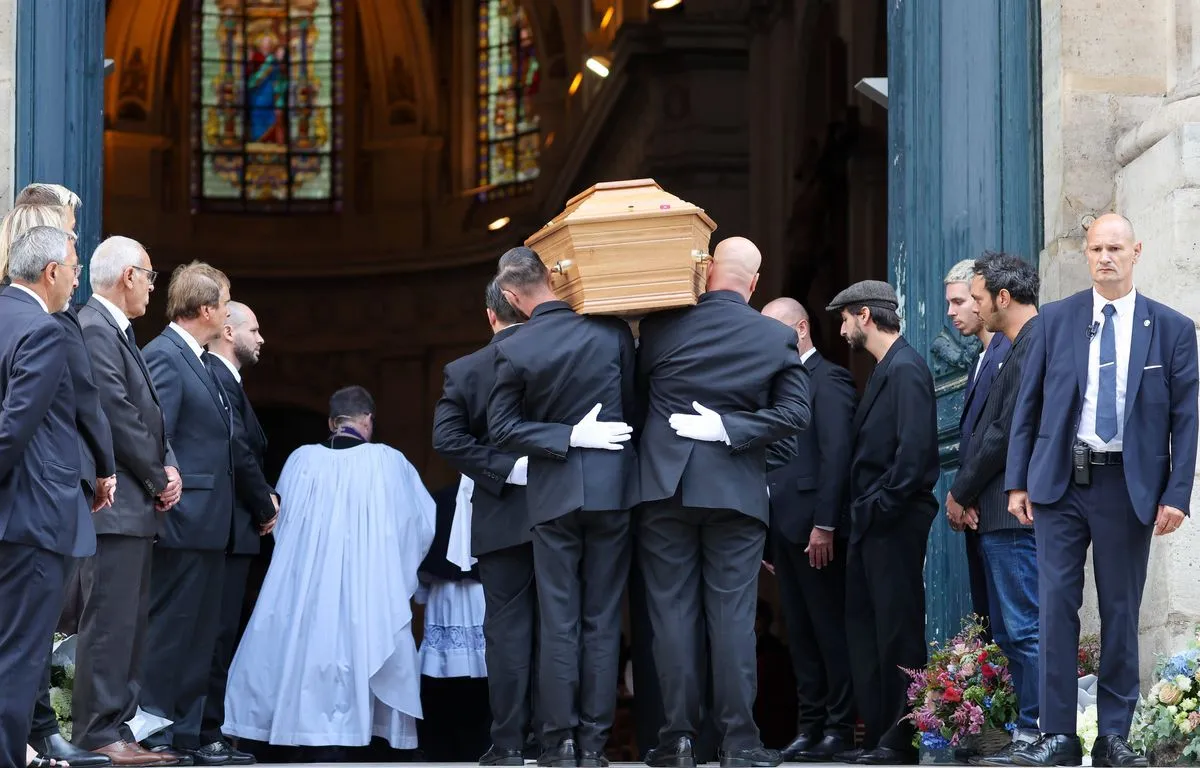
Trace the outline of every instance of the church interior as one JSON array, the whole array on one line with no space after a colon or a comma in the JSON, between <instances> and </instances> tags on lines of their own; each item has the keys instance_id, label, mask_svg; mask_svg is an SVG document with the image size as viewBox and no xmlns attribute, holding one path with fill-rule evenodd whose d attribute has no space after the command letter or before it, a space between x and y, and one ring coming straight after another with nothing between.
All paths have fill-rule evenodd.
<instances>
[{"instance_id":1,"label":"church interior","mask_svg":"<svg viewBox=\"0 0 1200 768\"><path fill-rule=\"evenodd\" d=\"M718 224L711 245L732 234L752 238L765 256L754 304L787 294L812 307L817 346L834 361L855 366L823 305L842 287L861 278L886 278L887 112L853 89L861 78L886 76L886 5L858 0L107 0L105 55L115 62L105 86L103 235L124 234L145 244L160 275L151 307L136 327L148 339L165 323L165 288L172 268L199 258L223 270L232 279L234 297L255 309L266 341L259 364L246 375L246 388L270 437L269 477L297 445L324 439L327 398L338 387L361 383L377 398L377 437L403 451L433 490L455 481L455 474L431 449L430 426L446 363L487 343L482 293L501 252L523 241L562 210L568 198L601 181L651 177L667 191L704 209Z\"/></svg>"}]
</instances>

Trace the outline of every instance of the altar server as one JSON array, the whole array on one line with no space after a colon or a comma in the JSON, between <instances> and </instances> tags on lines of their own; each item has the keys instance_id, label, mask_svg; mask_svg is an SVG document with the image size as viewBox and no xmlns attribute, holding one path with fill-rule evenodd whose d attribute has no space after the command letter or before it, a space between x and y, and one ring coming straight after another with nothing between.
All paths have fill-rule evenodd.
<instances>
[{"instance_id":1,"label":"altar server","mask_svg":"<svg viewBox=\"0 0 1200 768\"><path fill-rule=\"evenodd\" d=\"M330 441L298 448L287 460L276 488L282 500L273 557L258 600L229 672L224 734L280 745L321 746L364 746L377 735L399 750L417 747L416 719L422 717L418 655L412 633L410 601L418 588L418 569L434 537L435 505L413 466L395 449L371 442L375 405L368 391L356 386L337 391L330 399Z\"/></svg>"}]
</instances>

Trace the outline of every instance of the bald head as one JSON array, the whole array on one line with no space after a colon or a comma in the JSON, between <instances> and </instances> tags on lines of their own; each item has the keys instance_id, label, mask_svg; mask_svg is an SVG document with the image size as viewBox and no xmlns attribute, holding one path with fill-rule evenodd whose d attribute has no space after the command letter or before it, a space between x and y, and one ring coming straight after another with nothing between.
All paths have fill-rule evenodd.
<instances>
[{"instance_id":1,"label":"bald head","mask_svg":"<svg viewBox=\"0 0 1200 768\"><path fill-rule=\"evenodd\" d=\"M1142 247L1141 242L1136 242L1133 227L1128 219L1116 213L1108 213L1099 217L1088 227L1086 235L1086 253L1094 289L1111 302L1126 295L1134 289L1134 268L1139 259Z\"/></svg>"},{"instance_id":2,"label":"bald head","mask_svg":"<svg viewBox=\"0 0 1200 768\"><path fill-rule=\"evenodd\" d=\"M1115 237L1124 239L1131 243L1136 239L1132 223L1125 217L1116 213L1106 213L1095 219L1087 231L1089 240L1093 237L1093 233L1106 238L1111 238Z\"/></svg>"},{"instance_id":3,"label":"bald head","mask_svg":"<svg viewBox=\"0 0 1200 768\"><path fill-rule=\"evenodd\" d=\"M264 342L256 315L246 304L235 301L227 302L228 315L223 326L221 336L209 345L209 349L235 365L239 370L253 365L258 362Z\"/></svg>"},{"instance_id":4,"label":"bald head","mask_svg":"<svg viewBox=\"0 0 1200 768\"><path fill-rule=\"evenodd\" d=\"M740 293L747 301L755 289L762 260L760 252L752 242L743 237L731 237L720 242L713 253L713 260L709 270L707 287L709 291L726 290Z\"/></svg>"},{"instance_id":5,"label":"bald head","mask_svg":"<svg viewBox=\"0 0 1200 768\"><path fill-rule=\"evenodd\" d=\"M807 311L801 303L791 297L781 297L770 302L761 310L764 316L770 317L795 330L797 334L797 351L802 355L813 347L812 335Z\"/></svg>"},{"instance_id":6,"label":"bald head","mask_svg":"<svg viewBox=\"0 0 1200 768\"><path fill-rule=\"evenodd\" d=\"M228 312L228 317L225 324L235 330L255 319L254 314L246 304L232 300L227 304Z\"/></svg>"}]
</instances>

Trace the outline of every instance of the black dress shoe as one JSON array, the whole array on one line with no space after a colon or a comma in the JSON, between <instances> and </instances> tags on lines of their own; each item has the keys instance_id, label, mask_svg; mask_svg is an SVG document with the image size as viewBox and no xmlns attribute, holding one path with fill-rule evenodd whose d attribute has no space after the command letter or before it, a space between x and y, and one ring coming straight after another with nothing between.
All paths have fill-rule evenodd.
<instances>
[{"instance_id":1,"label":"black dress shoe","mask_svg":"<svg viewBox=\"0 0 1200 768\"><path fill-rule=\"evenodd\" d=\"M782 758L778 750L761 747L738 749L718 752L721 768L774 768L782 763Z\"/></svg>"},{"instance_id":2,"label":"black dress shoe","mask_svg":"<svg viewBox=\"0 0 1200 768\"><path fill-rule=\"evenodd\" d=\"M538 765L544 768L577 768L578 764L576 747L574 739L563 739L555 748L544 750L538 759Z\"/></svg>"},{"instance_id":3,"label":"black dress shoe","mask_svg":"<svg viewBox=\"0 0 1200 768\"><path fill-rule=\"evenodd\" d=\"M578 756L578 764L579 768L608 768L609 762L602 752L591 750L582 750Z\"/></svg>"},{"instance_id":4,"label":"black dress shoe","mask_svg":"<svg viewBox=\"0 0 1200 768\"><path fill-rule=\"evenodd\" d=\"M215 742L195 749L182 750L184 753L190 755L197 766L220 766L232 764L232 755L225 749L225 745L220 742Z\"/></svg>"},{"instance_id":5,"label":"black dress shoe","mask_svg":"<svg viewBox=\"0 0 1200 768\"><path fill-rule=\"evenodd\" d=\"M1098 737L1094 743L1091 751L1092 765L1098 768L1102 766L1114 766L1134 768L1145 768L1149 764L1147 758L1135 752L1125 738L1111 735Z\"/></svg>"},{"instance_id":6,"label":"black dress shoe","mask_svg":"<svg viewBox=\"0 0 1200 768\"><path fill-rule=\"evenodd\" d=\"M1061 734L1053 735L1047 734L1031 744L1025 744L1013 751L1011 758L1014 764L1020 766L1081 766L1083 757L1081 743L1075 734L1065 735Z\"/></svg>"},{"instance_id":7,"label":"black dress shoe","mask_svg":"<svg viewBox=\"0 0 1200 768\"><path fill-rule=\"evenodd\" d=\"M524 763L524 756L521 749L503 748L492 745L479 761L479 766L522 766Z\"/></svg>"},{"instance_id":8,"label":"black dress shoe","mask_svg":"<svg viewBox=\"0 0 1200 768\"><path fill-rule=\"evenodd\" d=\"M96 768L100 766L109 766L113 763L108 756L83 750L67 741L59 733L55 733L50 736L31 740L29 743L37 752L42 757L59 761L67 761L72 768Z\"/></svg>"},{"instance_id":9,"label":"black dress shoe","mask_svg":"<svg viewBox=\"0 0 1200 768\"><path fill-rule=\"evenodd\" d=\"M216 759L225 756L229 759L222 763L210 763L198 761L199 765L252 765L256 763L256 759L253 755L237 750L228 741L222 740L203 746L194 752L198 755L203 755L205 760Z\"/></svg>"},{"instance_id":10,"label":"black dress shoe","mask_svg":"<svg viewBox=\"0 0 1200 768\"><path fill-rule=\"evenodd\" d=\"M160 746L147 747L148 751L159 755L168 760L173 759L177 761L174 765L179 766L193 766L195 762L192 754L188 752L175 750L166 745L158 745Z\"/></svg>"},{"instance_id":11,"label":"black dress shoe","mask_svg":"<svg viewBox=\"0 0 1200 768\"><path fill-rule=\"evenodd\" d=\"M796 761L800 753L808 750L818 743L818 738L814 734L806 733L801 733L794 738L787 746L780 751L782 759L789 762Z\"/></svg>"},{"instance_id":12,"label":"black dress shoe","mask_svg":"<svg viewBox=\"0 0 1200 768\"><path fill-rule=\"evenodd\" d=\"M671 744L654 747L647 752L645 763L652 768L694 768L697 764L694 752L694 746L691 738L684 736L678 738Z\"/></svg>"},{"instance_id":13,"label":"black dress shoe","mask_svg":"<svg viewBox=\"0 0 1200 768\"><path fill-rule=\"evenodd\" d=\"M798 753L795 760L801 762L831 762L837 760L836 756L846 751L852 743L841 735L831 734L825 736L818 742Z\"/></svg>"},{"instance_id":14,"label":"black dress shoe","mask_svg":"<svg viewBox=\"0 0 1200 768\"><path fill-rule=\"evenodd\" d=\"M852 748L836 754L833 757L833 761L848 764L857 764L867 751L862 748Z\"/></svg>"},{"instance_id":15,"label":"black dress shoe","mask_svg":"<svg viewBox=\"0 0 1200 768\"><path fill-rule=\"evenodd\" d=\"M880 746L866 752L859 758L858 763L868 765L916 765L919 761L919 753L914 749L901 750Z\"/></svg>"}]
</instances>

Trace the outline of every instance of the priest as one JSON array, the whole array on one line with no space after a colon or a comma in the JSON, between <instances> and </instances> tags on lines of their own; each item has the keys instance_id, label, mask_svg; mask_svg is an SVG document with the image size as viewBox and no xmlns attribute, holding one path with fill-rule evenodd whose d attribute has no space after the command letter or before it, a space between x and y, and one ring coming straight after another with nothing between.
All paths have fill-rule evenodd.
<instances>
[{"instance_id":1,"label":"priest","mask_svg":"<svg viewBox=\"0 0 1200 768\"><path fill-rule=\"evenodd\" d=\"M256 606L229 672L224 734L283 746L366 746L374 735L385 739L397 750L417 747L416 719L422 717L418 655L411 628L411 600L418 587L418 568L434 540L435 505L413 466L396 449L370 442L374 424L374 402L367 390L354 385L331 396L329 425L333 435L326 443L299 447L287 460L276 488L283 500L275 535L275 551Z\"/></svg>"}]
</instances>

